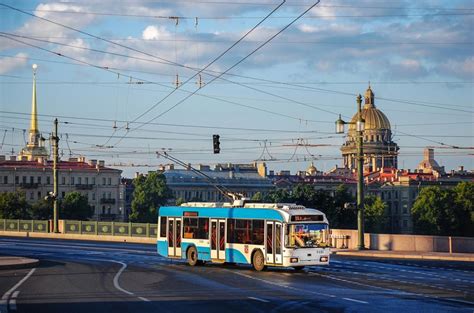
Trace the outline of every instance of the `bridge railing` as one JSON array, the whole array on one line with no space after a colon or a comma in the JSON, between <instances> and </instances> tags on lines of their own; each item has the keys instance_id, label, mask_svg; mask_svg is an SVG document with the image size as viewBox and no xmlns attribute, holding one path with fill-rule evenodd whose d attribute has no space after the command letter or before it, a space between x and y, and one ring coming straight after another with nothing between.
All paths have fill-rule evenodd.
<instances>
[{"instance_id":1,"label":"bridge railing","mask_svg":"<svg viewBox=\"0 0 474 313\"><path fill-rule=\"evenodd\" d=\"M63 220L63 233L70 234L106 235L111 236L119 236L142 237L157 237L157 224L144 223L120 222L87 221L67 220Z\"/></svg>"},{"instance_id":2,"label":"bridge railing","mask_svg":"<svg viewBox=\"0 0 474 313\"><path fill-rule=\"evenodd\" d=\"M0 219L0 231L5 231L28 232L36 232L45 233L49 232L49 221L45 220L31 220L9 219Z\"/></svg>"},{"instance_id":3,"label":"bridge railing","mask_svg":"<svg viewBox=\"0 0 474 313\"><path fill-rule=\"evenodd\" d=\"M157 234L157 224L146 223L118 222L90 221L70 220L60 220L60 232L66 234L102 235L113 236L146 237L156 238ZM30 220L8 219L0 219L0 231L29 232L35 232L46 233L50 232L50 228L51 222L47 220Z\"/></svg>"}]
</instances>

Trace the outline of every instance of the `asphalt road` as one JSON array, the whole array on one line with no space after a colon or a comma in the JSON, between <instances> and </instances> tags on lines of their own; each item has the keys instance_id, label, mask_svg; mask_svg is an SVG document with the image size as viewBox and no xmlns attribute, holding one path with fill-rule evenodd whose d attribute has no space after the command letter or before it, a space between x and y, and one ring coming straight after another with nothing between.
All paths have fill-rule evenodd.
<instances>
[{"instance_id":1,"label":"asphalt road","mask_svg":"<svg viewBox=\"0 0 474 313\"><path fill-rule=\"evenodd\" d=\"M237 266L207 265L191 268L181 261L173 261L157 256L154 245L146 245L10 238L0 238L0 254L25 256L40 259L40 265L35 269L0 270L0 313L13 312L49 313L130 312L347 312L474 312L474 267L473 263L369 259L335 256L328 267L311 267L299 272L289 269L272 269L262 272L255 272L248 266Z\"/></svg>"}]
</instances>

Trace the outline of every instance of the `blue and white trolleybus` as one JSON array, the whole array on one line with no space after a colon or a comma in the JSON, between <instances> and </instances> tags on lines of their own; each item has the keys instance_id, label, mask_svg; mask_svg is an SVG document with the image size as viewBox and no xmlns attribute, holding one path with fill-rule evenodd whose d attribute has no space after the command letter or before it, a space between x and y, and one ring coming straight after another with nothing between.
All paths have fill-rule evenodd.
<instances>
[{"instance_id":1,"label":"blue and white trolleybus","mask_svg":"<svg viewBox=\"0 0 474 313\"><path fill-rule=\"evenodd\" d=\"M173 206L161 207L159 211L159 226L157 242L158 253L162 256L172 258L185 259L192 266L205 262L222 263L226 262L235 263L252 264L256 271L262 271L266 266L291 267L301 270L304 266L317 265L328 265L330 257L328 219L321 211L294 204L256 203L245 203L245 199L232 203L185 203L180 206Z\"/></svg>"}]
</instances>

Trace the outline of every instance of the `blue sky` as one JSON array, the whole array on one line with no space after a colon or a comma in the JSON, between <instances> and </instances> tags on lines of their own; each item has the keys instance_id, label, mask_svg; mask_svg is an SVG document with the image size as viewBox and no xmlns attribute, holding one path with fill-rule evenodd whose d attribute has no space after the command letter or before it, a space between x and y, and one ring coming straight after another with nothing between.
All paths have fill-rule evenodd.
<instances>
[{"instance_id":1,"label":"blue sky","mask_svg":"<svg viewBox=\"0 0 474 313\"><path fill-rule=\"evenodd\" d=\"M342 163L339 148L345 137L334 134L334 123L339 113L348 120L356 110L355 95L365 93L369 80L376 97L376 106L385 113L391 122L394 139L400 147L399 167L414 169L421 160L424 146L434 146L436 160L449 170L461 165L473 170L473 149L453 149L452 146L473 148L474 6L471 1L365 1L324 0L289 28L219 79L215 77L235 64L284 27L313 3L305 0L287 1L255 30L201 74L203 84L200 89L196 78L190 78L234 43L281 3L274 1L181 0L177 1L126 0L122 1L2 1L2 3L49 20L42 20L4 6L0 7L0 130L2 137L1 154L17 153L24 143L31 103L31 64L38 64L38 106L41 130L47 135L51 130L54 117L59 117L63 158L81 155L94 159L105 159L108 164L122 164L127 177L138 171L153 170L154 166L169 161L156 158L155 151L169 151L182 160L193 164L225 162L242 163L265 159L270 169L305 169L312 159L318 168L326 171ZM212 155L212 133L221 135L221 155ZM297 143L322 146L293 147ZM181 85L175 89L176 74Z\"/></svg>"}]
</instances>

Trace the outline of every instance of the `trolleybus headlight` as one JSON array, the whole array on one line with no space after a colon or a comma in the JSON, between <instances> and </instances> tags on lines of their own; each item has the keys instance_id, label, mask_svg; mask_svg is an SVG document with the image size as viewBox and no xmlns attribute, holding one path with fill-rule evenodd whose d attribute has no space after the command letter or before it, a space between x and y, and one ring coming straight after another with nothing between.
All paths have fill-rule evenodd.
<instances>
[{"instance_id":1,"label":"trolleybus headlight","mask_svg":"<svg viewBox=\"0 0 474 313\"><path fill-rule=\"evenodd\" d=\"M297 263L298 262L298 258L290 258L290 263Z\"/></svg>"},{"instance_id":2,"label":"trolleybus headlight","mask_svg":"<svg viewBox=\"0 0 474 313\"><path fill-rule=\"evenodd\" d=\"M320 258L320 262L328 262L328 257L326 256L321 256Z\"/></svg>"}]
</instances>

